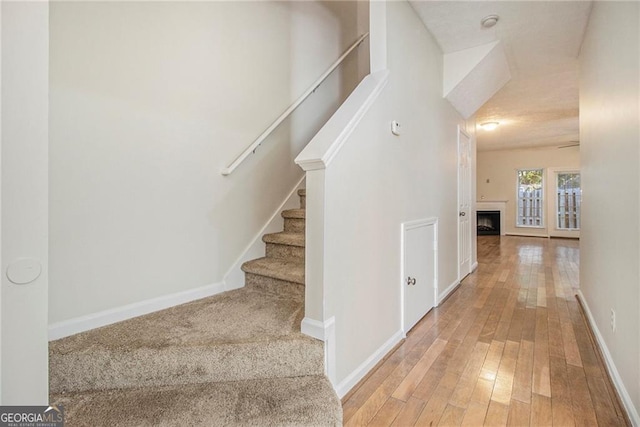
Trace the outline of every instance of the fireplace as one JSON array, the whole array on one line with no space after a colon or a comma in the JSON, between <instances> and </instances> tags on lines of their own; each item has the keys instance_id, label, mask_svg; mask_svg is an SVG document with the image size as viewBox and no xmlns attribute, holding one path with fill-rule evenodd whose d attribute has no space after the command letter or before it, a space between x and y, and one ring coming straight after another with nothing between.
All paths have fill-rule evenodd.
<instances>
[{"instance_id":1,"label":"fireplace","mask_svg":"<svg viewBox=\"0 0 640 427\"><path fill-rule=\"evenodd\" d=\"M500 224L500 211L490 211L477 211L477 235L501 235Z\"/></svg>"}]
</instances>

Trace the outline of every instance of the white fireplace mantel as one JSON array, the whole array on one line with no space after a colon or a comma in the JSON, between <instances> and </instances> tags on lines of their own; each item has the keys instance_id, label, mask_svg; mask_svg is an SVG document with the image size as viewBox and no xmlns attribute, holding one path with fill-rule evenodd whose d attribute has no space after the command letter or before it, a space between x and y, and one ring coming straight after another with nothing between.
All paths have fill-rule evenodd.
<instances>
[{"instance_id":1,"label":"white fireplace mantel","mask_svg":"<svg viewBox=\"0 0 640 427\"><path fill-rule=\"evenodd\" d=\"M506 204L508 200L482 200L476 202L476 211L500 211L500 234L505 236L506 232L505 220L506 218Z\"/></svg>"}]
</instances>

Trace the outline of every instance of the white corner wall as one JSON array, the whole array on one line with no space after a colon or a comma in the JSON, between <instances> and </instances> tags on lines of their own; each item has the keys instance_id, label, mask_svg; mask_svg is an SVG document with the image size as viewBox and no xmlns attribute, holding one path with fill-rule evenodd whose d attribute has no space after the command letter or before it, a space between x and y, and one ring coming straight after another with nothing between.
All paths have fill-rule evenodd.
<instances>
[{"instance_id":1,"label":"white corner wall","mask_svg":"<svg viewBox=\"0 0 640 427\"><path fill-rule=\"evenodd\" d=\"M440 288L444 289L457 280L457 124L465 124L452 106L442 96L442 53L408 2L386 2L387 66L390 72L389 83L325 170L324 212L325 224L324 248L325 318L335 317L335 379L339 395L343 395L380 358L401 338L401 223L408 221L434 217L438 218L439 261L438 270ZM392 119L401 123L401 136L395 136L389 132Z\"/></svg>"},{"instance_id":2,"label":"white corner wall","mask_svg":"<svg viewBox=\"0 0 640 427\"><path fill-rule=\"evenodd\" d=\"M1 60L1 142L0 213L1 257L0 324L0 388L2 405L48 405L48 354L47 331L48 281L47 219L48 119L48 2L0 2ZM41 269L39 275L10 273L24 273L38 268L15 269L19 261L30 257ZM20 275L29 283L15 284Z\"/></svg>"},{"instance_id":3,"label":"white corner wall","mask_svg":"<svg viewBox=\"0 0 640 427\"><path fill-rule=\"evenodd\" d=\"M593 327L613 377L634 425L640 425L640 278L640 114L639 106L640 92L639 40L640 4L636 2L594 2L580 57L580 127L583 198L580 269L582 299L586 304ZM610 326L611 309L616 313L616 332Z\"/></svg>"},{"instance_id":4,"label":"white corner wall","mask_svg":"<svg viewBox=\"0 0 640 427\"><path fill-rule=\"evenodd\" d=\"M58 325L169 296L199 290L225 289L224 276L303 175L293 159L356 84L366 68L359 69L355 54L312 95L232 176L222 177L219 172L230 163L340 56L363 30L357 2L255 2L52 2L50 18L50 277L50 323Z\"/></svg>"},{"instance_id":5,"label":"white corner wall","mask_svg":"<svg viewBox=\"0 0 640 427\"><path fill-rule=\"evenodd\" d=\"M551 168L567 168L567 170L580 168L580 147L574 147L562 148L551 147L545 148L489 151L477 151L477 177L476 202L506 201L505 225L507 234L519 234L546 237L549 233L549 225L553 218L549 218L548 209L545 209L544 216L545 223L543 228L516 227L516 197L517 169L540 168L547 170ZM546 203L550 202L549 197L548 186L545 186Z\"/></svg>"}]
</instances>

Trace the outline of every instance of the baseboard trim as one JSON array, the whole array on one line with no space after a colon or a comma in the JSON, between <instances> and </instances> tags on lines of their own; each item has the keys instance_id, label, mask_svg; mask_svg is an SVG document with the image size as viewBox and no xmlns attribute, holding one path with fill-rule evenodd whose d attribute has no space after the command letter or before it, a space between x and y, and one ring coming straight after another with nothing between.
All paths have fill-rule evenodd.
<instances>
[{"instance_id":1,"label":"baseboard trim","mask_svg":"<svg viewBox=\"0 0 640 427\"><path fill-rule=\"evenodd\" d=\"M635 427L640 426L640 416L627 390L617 369L604 339L596 323L591 311L580 289L576 295L582 307L603 356L608 373L620 397L631 422Z\"/></svg>"},{"instance_id":2,"label":"baseboard trim","mask_svg":"<svg viewBox=\"0 0 640 427\"><path fill-rule=\"evenodd\" d=\"M549 234L543 235L543 234L523 233L518 233L511 232L503 234L506 236L526 237L548 238L549 238Z\"/></svg>"},{"instance_id":3,"label":"baseboard trim","mask_svg":"<svg viewBox=\"0 0 640 427\"><path fill-rule=\"evenodd\" d=\"M224 282L220 282L185 291L159 297L79 317L52 324L48 326L48 335L49 341L55 340L136 317L217 294L226 291Z\"/></svg>"},{"instance_id":4,"label":"baseboard trim","mask_svg":"<svg viewBox=\"0 0 640 427\"><path fill-rule=\"evenodd\" d=\"M334 389L341 400L353 387L357 385L359 381L367 375L371 369L375 367L377 363L381 360L403 339L403 331L399 330L392 336L380 347L342 381Z\"/></svg>"},{"instance_id":5,"label":"baseboard trim","mask_svg":"<svg viewBox=\"0 0 640 427\"><path fill-rule=\"evenodd\" d=\"M322 341L326 341L329 336L329 329L333 326L335 321L334 317L331 318L324 322L320 321L306 317L301 321L301 332L304 334L312 337Z\"/></svg>"},{"instance_id":6,"label":"baseboard trim","mask_svg":"<svg viewBox=\"0 0 640 427\"><path fill-rule=\"evenodd\" d=\"M443 301L447 299L450 294L460 285L460 280L456 280L451 284L441 293L438 296L437 306L439 306Z\"/></svg>"},{"instance_id":7,"label":"baseboard trim","mask_svg":"<svg viewBox=\"0 0 640 427\"><path fill-rule=\"evenodd\" d=\"M475 271L478 267L478 263L477 261L475 262L471 265L471 272L475 272Z\"/></svg>"}]
</instances>

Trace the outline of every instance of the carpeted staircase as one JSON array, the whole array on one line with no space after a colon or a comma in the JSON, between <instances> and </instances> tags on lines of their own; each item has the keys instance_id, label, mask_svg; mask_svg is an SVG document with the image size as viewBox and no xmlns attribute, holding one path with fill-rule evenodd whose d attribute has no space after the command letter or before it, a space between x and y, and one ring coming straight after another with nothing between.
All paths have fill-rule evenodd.
<instances>
[{"instance_id":1,"label":"carpeted staircase","mask_svg":"<svg viewBox=\"0 0 640 427\"><path fill-rule=\"evenodd\" d=\"M264 235L266 257L247 262L242 267L246 277L246 287L55 341L50 343L50 384L51 402L64 405L67 426L157 426L161 425L202 426L336 426L342 423L341 405L323 371L323 343L300 333L300 323L304 314L304 256L305 190L299 190L301 208L284 211L284 232Z\"/></svg>"}]
</instances>

